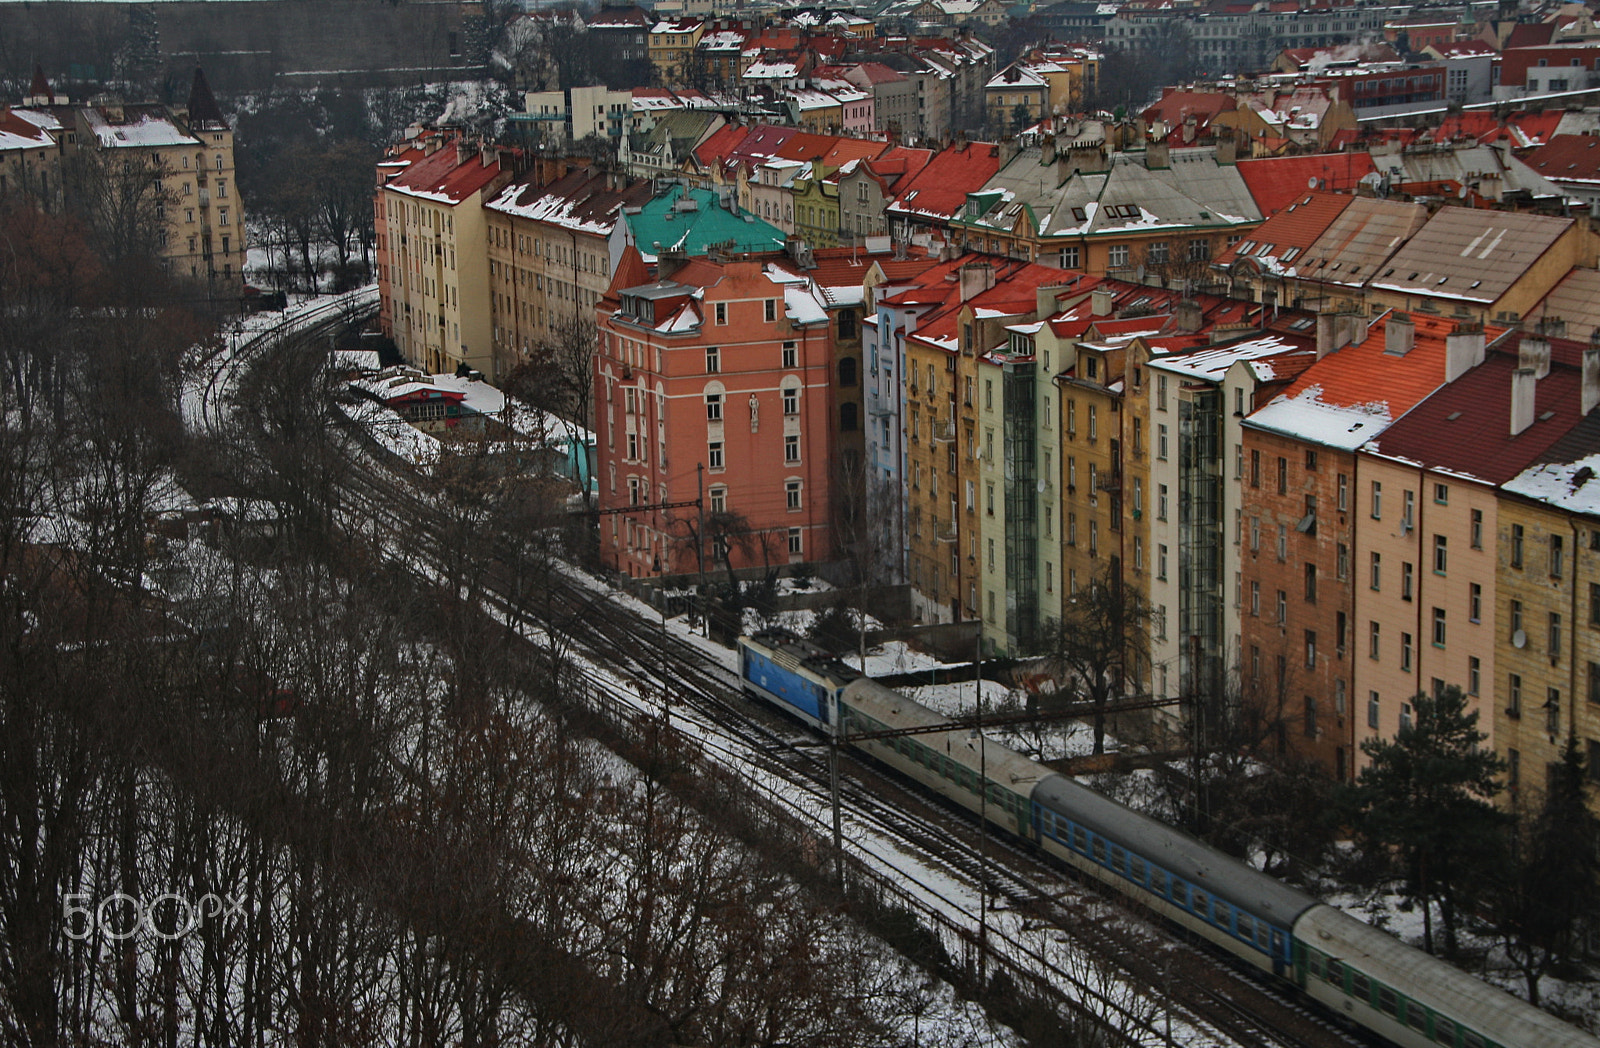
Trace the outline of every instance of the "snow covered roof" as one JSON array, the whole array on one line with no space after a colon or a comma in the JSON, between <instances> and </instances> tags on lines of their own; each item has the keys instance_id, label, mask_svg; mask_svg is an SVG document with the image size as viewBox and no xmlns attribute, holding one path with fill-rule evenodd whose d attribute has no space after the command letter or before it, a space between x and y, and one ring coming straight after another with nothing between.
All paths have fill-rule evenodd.
<instances>
[{"instance_id":1,"label":"snow covered roof","mask_svg":"<svg viewBox=\"0 0 1600 1048\"><path fill-rule=\"evenodd\" d=\"M102 147L118 148L193 146L199 144L197 139L183 131L164 110L155 107L139 110L129 107L124 121L113 121L104 108L90 108L83 111L86 121Z\"/></svg>"}]
</instances>

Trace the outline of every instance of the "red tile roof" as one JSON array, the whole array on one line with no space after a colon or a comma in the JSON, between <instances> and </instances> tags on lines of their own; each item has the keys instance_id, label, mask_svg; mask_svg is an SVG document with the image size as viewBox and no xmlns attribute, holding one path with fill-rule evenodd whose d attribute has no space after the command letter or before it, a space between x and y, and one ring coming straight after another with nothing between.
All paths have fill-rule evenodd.
<instances>
[{"instance_id":1,"label":"red tile roof","mask_svg":"<svg viewBox=\"0 0 1600 1048\"><path fill-rule=\"evenodd\" d=\"M1454 320L1420 314L1410 315L1415 326L1413 348L1402 356L1387 353L1387 330L1395 315L1392 310L1371 326L1364 341L1338 349L1314 363L1252 420L1276 430L1294 432L1326 443L1357 447L1433 393L1444 381L1446 338L1457 326ZM1326 433L1327 423L1314 420L1313 405L1334 409L1348 409L1349 427L1336 436ZM1304 404L1285 404L1300 399Z\"/></svg>"},{"instance_id":2,"label":"red tile roof","mask_svg":"<svg viewBox=\"0 0 1600 1048\"><path fill-rule=\"evenodd\" d=\"M1271 215L1302 199L1313 189L1348 193L1353 192L1361 178L1376 171L1370 153L1350 152L1240 160L1235 167L1263 215Z\"/></svg>"},{"instance_id":3,"label":"red tile roof","mask_svg":"<svg viewBox=\"0 0 1600 1048\"><path fill-rule=\"evenodd\" d=\"M1581 370L1561 360L1574 357L1581 344L1550 339L1554 358L1549 374L1537 381L1533 424L1516 437L1510 434L1511 375L1518 365L1517 335L1513 333L1481 364L1420 402L1362 450L1471 476L1496 486L1507 482L1540 459L1544 452L1581 420Z\"/></svg>"},{"instance_id":4,"label":"red tile roof","mask_svg":"<svg viewBox=\"0 0 1600 1048\"><path fill-rule=\"evenodd\" d=\"M1526 158L1525 163L1546 178L1585 179L1590 182L1600 178L1600 137L1593 134L1558 134L1546 145L1533 150Z\"/></svg>"},{"instance_id":5,"label":"red tile roof","mask_svg":"<svg viewBox=\"0 0 1600 1048\"><path fill-rule=\"evenodd\" d=\"M1505 44L1505 49L1547 45L1552 43L1556 26L1552 23L1519 23L1514 27Z\"/></svg>"},{"instance_id":6,"label":"red tile roof","mask_svg":"<svg viewBox=\"0 0 1600 1048\"><path fill-rule=\"evenodd\" d=\"M502 173L499 160L484 163L485 154L477 152L462 158L460 142L451 142L440 147L430 155L413 146L391 160L411 161L404 170L386 183L386 188L413 195L458 204L469 199L482 190Z\"/></svg>"},{"instance_id":7,"label":"red tile roof","mask_svg":"<svg viewBox=\"0 0 1600 1048\"><path fill-rule=\"evenodd\" d=\"M1162 98L1141 113L1141 118L1147 123L1160 119L1171 129L1180 128L1189 116L1195 117L1197 126L1203 129L1220 113L1234 110L1238 106L1235 97L1228 94L1167 89Z\"/></svg>"},{"instance_id":8,"label":"red tile roof","mask_svg":"<svg viewBox=\"0 0 1600 1048\"><path fill-rule=\"evenodd\" d=\"M1248 234L1240 243L1228 248L1216 261L1217 265L1226 267L1246 257L1259 257L1266 246L1265 256L1280 260L1290 248L1299 248L1302 252L1317 240L1355 198L1344 194L1302 191L1301 198L1290 203Z\"/></svg>"},{"instance_id":9,"label":"red tile roof","mask_svg":"<svg viewBox=\"0 0 1600 1048\"><path fill-rule=\"evenodd\" d=\"M965 204L967 193L977 190L995 174L999 167L999 148L987 143L975 142L962 145L953 145L937 153L921 171L909 181L898 187L896 197L889 207L889 211L903 215L921 214L947 220L959 211Z\"/></svg>"}]
</instances>

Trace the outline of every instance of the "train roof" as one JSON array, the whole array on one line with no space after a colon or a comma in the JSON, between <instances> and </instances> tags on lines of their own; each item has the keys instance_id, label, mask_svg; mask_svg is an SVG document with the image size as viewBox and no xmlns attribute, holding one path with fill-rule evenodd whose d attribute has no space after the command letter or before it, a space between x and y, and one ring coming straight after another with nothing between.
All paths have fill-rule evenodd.
<instances>
[{"instance_id":1,"label":"train roof","mask_svg":"<svg viewBox=\"0 0 1600 1048\"><path fill-rule=\"evenodd\" d=\"M1250 913L1287 929L1299 916L1319 901L1210 847L1187 834L1130 809L1064 776L1053 774L1036 788L1033 799L1042 806L1068 817L1151 862Z\"/></svg>"},{"instance_id":2,"label":"train roof","mask_svg":"<svg viewBox=\"0 0 1600 1048\"><path fill-rule=\"evenodd\" d=\"M779 656L774 660L782 664L785 656L795 664L790 669L802 667L821 676L826 676L841 686L864 676L860 671L852 668L816 645L786 630L773 627L740 638L741 641L753 641Z\"/></svg>"},{"instance_id":3,"label":"train roof","mask_svg":"<svg viewBox=\"0 0 1600 1048\"><path fill-rule=\"evenodd\" d=\"M936 727L951 724L949 731L931 731L915 736L923 743L936 749L942 746L947 757L966 767L983 771L991 782L1007 787L1023 797L1029 797L1039 779L1055 774L1049 769L986 737L981 757L973 741L970 729L953 725L948 717L919 704L904 694L868 678L863 678L851 684L842 695L843 702L891 728Z\"/></svg>"},{"instance_id":4,"label":"train roof","mask_svg":"<svg viewBox=\"0 0 1600 1048\"><path fill-rule=\"evenodd\" d=\"M1600 1040L1449 964L1398 941L1394 937L1331 906L1319 906L1305 914L1295 932L1304 943L1349 963L1352 967L1426 1005L1496 1043L1517 1048L1600 1048Z\"/></svg>"}]
</instances>

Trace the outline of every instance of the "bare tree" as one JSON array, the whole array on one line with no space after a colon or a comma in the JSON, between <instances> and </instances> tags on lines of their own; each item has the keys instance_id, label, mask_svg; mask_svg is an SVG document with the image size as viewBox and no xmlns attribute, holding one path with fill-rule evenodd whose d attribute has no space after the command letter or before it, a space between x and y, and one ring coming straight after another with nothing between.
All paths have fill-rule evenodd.
<instances>
[{"instance_id":1,"label":"bare tree","mask_svg":"<svg viewBox=\"0 0 1600 1048\"><path fill-rule=\"evenodd\" d=\"M1128 694L1130 686L1137 687L1140 669L1149 659L1151 608L1137 590L1106 572L1097 575L1063 604L1062 618L1041 625L1042 648L1060 684L1069 692L1094 705L1094 753L1103 753L1107 704Z\"/></svg>"}]
</instances>

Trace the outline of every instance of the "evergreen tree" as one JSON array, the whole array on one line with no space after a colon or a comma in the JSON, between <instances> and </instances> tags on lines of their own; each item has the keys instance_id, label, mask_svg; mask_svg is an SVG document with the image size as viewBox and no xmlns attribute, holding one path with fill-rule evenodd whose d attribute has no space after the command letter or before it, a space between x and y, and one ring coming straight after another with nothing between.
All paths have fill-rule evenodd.
<instances>
[{"instance_id":1,"label":"evergreen tree","mask_svg":"<svg viewBox=\"0 0 1600 1048\"><path fill-rule=\"evenodd\" d=\"M1489 803L1501 787L1497 779L1505 765L1493 752L1480 747L1486 736L1477 729L1478 713L1467 711L1464 695L1453 685L1435 697L1417 694L1415 724L1403 726L1395 739L1369 739L1361 745L1369 763L1345 795L1363 851L1382 862L1400 879L1405 897L1423 907L1425 948L1434 953L1432 906L1438 904L1446 954L1455 954L1459 904L1481 890L1504 846L1504 830L1510 818Z\"/></svg>"},{"instance_id":2,"label":"evergreen tree","mask_svg":"<svg viewBox=\"0 0 1600 1048\"><path fill-rule=\"evenodd\" d=\"M1570 960L1580 944L1580 929L1600 913L1595 891L1600 873L1600 823L1587 805L1587 764L1575 738L1569 737L1560 763L1553 767L1549 792L1532 824L1519 833L1496 906L1496 923L1509 957L1519 968L1527 984L1529 1002L1539 1004L1539 984L1542 977Z\"/></svg>"}]
</instances>

